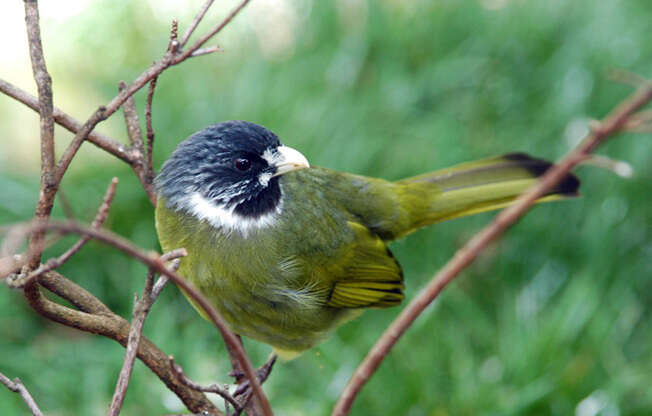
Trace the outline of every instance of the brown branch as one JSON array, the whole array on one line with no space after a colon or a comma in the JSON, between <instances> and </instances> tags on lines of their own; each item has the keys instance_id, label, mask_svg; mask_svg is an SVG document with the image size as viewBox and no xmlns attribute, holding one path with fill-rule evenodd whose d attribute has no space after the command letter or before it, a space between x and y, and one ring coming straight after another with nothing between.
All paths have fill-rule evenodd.
<instances>
[{"instance_id":1,"label":"brown branch","mask_svg":"<svg viewBox=\"0 0 652 416\"><path fill-rule=\"evenodd\" d=\"M137 110L133 96L130 96L122 107L128 136L132 147L139 150L144 155L144 148L141 129ZM122 80L118 83L120 92L126 88L126 85Z\"/></svg>"},{"instance_id":2,"label":"brown branch","mask_svg":"<svg viewBox=\"0 0 652 416\"><path fill-rule=\"evenodd\" d=\"M82 287L76 284L59 273L53 270L45 273L39 278L39 284L49 291L64 299L83 312L96 315L113 317L117 316L103 303L93 295Z\"/></svg>"},{"instance_id":3,"label":"brown branch","mask_svg":"<svg viewBox=\"0 0 652 416\"><path fill-rule=\"evenodd\" d=\"M170 365L176 377L183 383L193 389L199 391L213 393L217 394L223 398L227 402L231 404L235 408L238 413L242 408L240 405L228 391L228 386L224 387L214 384L203 386L188 378L181 366L175 362L173 357L171 355L169 358Z\"/></svg>"},{"instance_id":4,"label":"brown branch","mask_svg":"<svg viewBox=\"0 0 652 416\"><path fill-rule=\"evenodd\" d=\"M42 181L49 186L53 183L55 163L54 138L54 123L53 112L52 81L47 69L43 51L40 31L38 6L36 0L24 0L25 12L25 17L28 39L30 56L34 78L37 86L40 115L41 153L41 158L44 176L43 174Z\"/></svg>"},{"instance_id":5,"label":"brown branch","mask_svg":"<svg viewBox=\"0 0 652 416\"><path fill-rule=\"evenodd\" d=\"M147 143L146 148L146 162L147 182L151 184L153 181L155 175L153 165L153 145L155 136L152 121L152 109L153 97L157 82L158 77L154 77L150 82L147 97L145 110Z\"/></svg>"},{"instance_id":6,"label":"brown branch","mask_svg":"<svg viewBox=\"0 0 652 416\"><path fill-rule=\"evenodd\" d=\"M209 40L218 33L231 22L232 19L248 4L250 0L243 0L238 6L231 11L231 12L224 20L203 36L189 48L175 58L174 64L181 62L191 56L194 52L200 48Z\"/></svg>"},{"instance_id":7,"label":"brown branch","mask_svg":"<svg viewBox=\"0 0 652 416\"><path fill-rule=\"evenodd\" d=\"M27 405L30 411L33 416L44 416L33 398L22 382L19 378L15 378L11 380L0 372L0 383L4 384L11 392L19 393L23 400Z\"/></svg>"},{"instance_id":8,"label":"brown branch","mask_svg":"<svg viewBox=\"0 0 652 416\"><path fill-rule=\"evenodd\" d=\"M118 141L99 132L93 131L88 135L88 141L100 148L131 165L135 159L136 154ZM39 106L37 98L23 90L1 79L0 80L0 92L22 103L33 110L39 113ZM58 108L54 106L53 111L55 122L63 127L67 130L73 133L77 133L82 127L81 123Z\"/></svg>"},{"instance_id":9,"label":"brown branch","mask_svg":"<svg viewBox=\"0 0 652 416\"><path fill-rule=\"evenodd\" d=\"M108 416L115 416L119 415L121 410L135 361L137 351L141 340L144 323L147 316L160 291L156 293L153 292L154 285L153 281L154 277L154 271L150 268L147 275L145 288L141 299L135 298L135 303L132 315L132 323L129 332L125 355L123 364L108 411ZM182 256L186 256L187 252L183 249L179 249L165 254L159 258L163 261L174 260ZM178 261L173 267L178 267Z\"/></svg>"},{"instance_id":10,"label":"brown branch","mask_svg":"<svg viewBox=\"0 0 652 416\"><path fill-rule=\"evenodd\" d=\"M58 304L48 299L38 290L27 296L30 306L46 318L70 327L111 338L126 348L130 327L129 322L112 312L91 294L54 271L41 276L40 283L47 288L57 287L56 293L68 300L74 300L86 307L92 305L94 309L99 305L107 312L100 314L100 311L89 313L74 310ZM164 384L181 399L190 411L197 413L207 412L208 415L217 415L220 411L201 393L189 388L174 378L165 353L143 336L137 354L138 358L155 373Z\"/></svg>"},{"instance_id":11,"label":"brown branch","mask_svg":"<svg viewBox=\"0 0 652 416\"><path fill-rule=\"evenodd\" d=\"M192 34L195 30L199 23L203 18L208 10L211 6L214 0L207 0L202 7L184 34L179 44L179 47L182 48L184 47Z\"/></svg>"},{"instance_id":12,"label":"brown branch","mask_svg":"<svg viewBox=\"0 0 652 416\"><path fill-rule=\"evenodd\" d=\"M87 137L97 124L104 120L108 117L105 107L100 106L91 116L77 133L62 155L57 164L56 180L58 185L61 180L73 158Z\"/></svg>"},{"instance_id":13,"label":"brown branch","mask_svg":"<svg viewBox=\"0 0 652 416\"><path fill-rule=\"evenodd\" d=\"M42 264L23 279L18 279L12 282L11 286L16 288L23 287L33 280L37 278L44 273L58 268L66 262L84 246L91 238L87 236L82 236L76 243L60 256L49 260L44 264ZM93 228L97 229L101 228L107 217L112 202L115 195L118 182L118 178L114 177L108 187L102 202L94 219L92 225Z\"/></svg>"},{"instance_id":14,"label":"brown branch","mask_svg":"<svg viewBox=\"0 0 652 416\"><path fill-rule=\"evenodd\" d=\"M168 50L161 59L157 61L149 68L139 75L127 88L122 91L106 105L106 117L108 117L116 111L126 100L130 96L139 90L146 84L154 78L161 74L164 70L173 65L176 65L191 57L192 53L203 46L207 41L218 33L231 22L236 15L248 4L250 0L244 0L230 12L224 20L203 36L198 41L185 51L181 52L177 50Z\"/></svg>"},{"instance_id":15,"label":"brown branch","mask_svg":"<svg viewBox=\"0 0 652 416\"><path fill-rule=\"evenodd\" d=\"M198 49L191 54L192 57L196 57L213 53L220 51L220 52L224 51L218 46L216 45L210 47L202 48Z\"/></svg>"},{"instance_id":16,"label":"brown branch","mask_svg":"<svg viewBox=\"0 0 652 416\"><path fill-rule=\"evenodd\" d=\"M58 191L57 196L61 204L62 209L65 217L69 220L76 220L76 216L73 208L68 199L63 191L60 186Z\"/></svg>"},{"instance_id":17,"label":"brown branch","mask_svg":"<svg viewBox=\"0 0 652 416\"><path fill-rule=\"evenodd\" d=\"M491 223L478 233L465 245L455 255L432 279L416 298L411 301L385 331L356 370L339 399L332 414L334 416L343 416L348 414L355 399L360 390L373 374L398 340L422 312L461 271L474 261L484 248L527 212L534 202L559 183L600 144L609 137L621 131L631 116L652 99L652 83L647 82L611 112L607 117L603 119L583 141L557 164L550 168L537 183L517 198L513 205L501 211Z\"/></svg>"},{"instance_id":18,"label":"brown branch","mask_svg":"<svg viewBox=\"0 0 652 416\"><path fill-rule=\"evenodd\" d=\"M34 79L37 86L40 118L41 164L41 188L35 212L35 217L40 220L49 218L59 181L56 180L54 140L54 123L53 112L52 81L46 67L40 33L38 6L36 0L25 0L25 18L30 56ZM31 236L29 244L30 248L28 262L30 268L35 268L40 262L43 233L37 232Z\"/></svg>"},{"instance_id":19,"label":"brown branch","mask_svg":"<svg viewBox=\"0 0 652 416\"><path fill-rule=\"evenodd\" d=\"M238 362L250 383L254 395L259 401L262 407L264 415L268 416L273 414L268 401L263 391L254 369L245 351L238 339L221 316L204 296L197 291L192 284L176 273L168 269L158 255L146 253L124 238L107 230L99 230L77 224L73 222L51 222L47 223L35 222L22 227L22 233L49 230L57 231L61 233L74 233L87 236L114 247L159 273L167 276L200 306L220 333L225 342L233 360ZM38 296L32 294L28 299L38 305Z\"/></svg>"},{"instance_id":20,"label":"brown branch","mask_svg":"<svg viewBox=\"0 0 652 416\"><path fill-rule=\"evenodd\" d=\"M104 107L98 108L82 127L77 130L75 137L60 159L57 168L56 175L53 179L54 187L39 200L38 206L42 213L38 218L48 218L52 207L53 197L56 192L56 188L72 159L86 138L93 130L96 125L112 115L125 103L127 99L170 66L179 64L192 56L195 51L203 46L205 42L218 33L246 6L249 0L244 0L219 24L192 46L182 53L178 48L172 48L165 53L162 58L157 61L134 80L130 85L125 88ZM141 169L135 164L145 157L141 154L130 159L130 163L138 175L152 203L156 205L156 197L151 186L145 179ZM30 9L34 11L38 17L35 0L27 0L26 5L26 11L28 3L32 5ZM30 26L34 26L38 34L38 18ZM49 113L39 108L42 118ZM32 261L34 268L38 263L38 259ZM174 29L171 36L171 42L174 42ZM32 50L43 50L29 46ZM37 247L34 251L41 254ZM35 32L28 27L28 32Z\"/></svg>"},{"instance_id":21,"label":"brown branch","mask_svg":"<svg viewBox=\"0 0 652 416\"><path fill-rule=\"evenodd\" d=\"M75 136L55 166L53 127L54 123L54 113L51 94L51 81L45 67L38 23L38 12L36 0L26 0L25 5L28 36L34 76L39 92L39 103L37 107L41 120L42 167L41 172L42 185L35 216L37 225L30 228L31 237L27 252L28 266L25 271L34 270L39 264L44 244L42 240L45 232L52 225L46 225L51 213L58 187L70 164L83 143L92 133L96 125L113 114L137 91L170 66L180 63L187 59L209 39L223 29L248 2L244 1L205 37L183 53L179 50L175 26L173 25L169 50L156 62L106 105L98 108L82 126L74 126L71 118L61 118L71 127L76 127ZM107 315L98 315L74 310L55 303L44 297L34 278L24 288L24 294L31 306L38 312L52 320L87 331L105 335L117 340L123 345L128 344L128 336L124 330L126 322L118 317L107 319L110 312L104 311ZM235 338L221 318L203 298L174 273L166 269L160 258L153 258L139 251L136 257L145 263L150 262L150 268L170 277L201 305L218 328L226 342L232 344ZM149 176L142 173L145 169L143 149L122 149L105 140L102 145L128 162L138 175L152 203L156 204L156 198L148 178L153 177L152 168ZM254 392L262 404L265 415L271 415L271 409L254 374L253 369L242 347L236 343L233 349L251 383ZM171 389L187 402L187 389L181 389L162 374L158 364L150 360L148 364ZM201 407L212 411L217 410L210 404L196 405L206 398L200 393L191 402L189 406L193 411ZM50 271L41 276L43 281L59 274ZM102 232L95 230L81 235L101 236ZM73 304L86 308L85 300ZM55 288L66 295L75 298L75 293L68 293ZM148 345L144 338L140 346ZM142 359L140 347L137 354ZM145 350L151 352L153 345ZM130 157L125 156L127 151L131 153ZM129 246L122 244L122 250ZM15 263L12 257L10 267ZM23 95L24 103L28 99ZM118 327L110 328L111 324ZM1 85L7 87L6 82Z\"/></svg>"}]
</instances>

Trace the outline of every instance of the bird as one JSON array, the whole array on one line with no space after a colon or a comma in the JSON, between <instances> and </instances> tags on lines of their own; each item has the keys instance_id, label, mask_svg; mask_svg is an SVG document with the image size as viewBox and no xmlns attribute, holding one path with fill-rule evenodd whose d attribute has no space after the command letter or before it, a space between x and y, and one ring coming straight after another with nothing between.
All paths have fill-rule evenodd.
<instances>
[{"instance_id":1,"label":"bird","mask_svg":"<svg viewBox=\"0 0 652 416\"><path fill-rule=\"evenodd\" d=\"M182 141L163 165L154 182L158 197L155 215L156 228L162 249L166 252L183 246L189 254L181 261L179 272L202 293L224 318L235 333L270 345L281 358L292 359L326 339L336 327L356 317L365 309L394 307L404 300L404 276L401 266L388 247L389 243L430 224L508 206L552 165L548 162L519 152L466 163L405 179L394 181L357 175L314 166L298 151L281 143L276 134L264 127L247 121L227 121L208 126ZM537 202L552 201L577 196L580 181L571 173ZM201 307L188 297L191 304L208 320Z\"/></svg>"}]
</instances>

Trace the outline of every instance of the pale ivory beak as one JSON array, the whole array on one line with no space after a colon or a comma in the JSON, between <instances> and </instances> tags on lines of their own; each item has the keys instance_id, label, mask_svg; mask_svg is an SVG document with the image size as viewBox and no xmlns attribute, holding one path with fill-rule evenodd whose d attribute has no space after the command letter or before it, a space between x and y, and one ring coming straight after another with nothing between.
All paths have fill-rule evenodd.
<instances>
[{"instance_id":1,"label":"pale ivory beak","mask_svg":"<svg viewBox=\"0 0 652 416\"><path fill-rule=\"evenodd\" d=\"M274 177L293 171L311 167L305 156L298 151L290 147L285 146L281 146L276 149L277 153L274 158L274 166L276 166L276 171L273 176Z\"/></svg>"}]
</instances>

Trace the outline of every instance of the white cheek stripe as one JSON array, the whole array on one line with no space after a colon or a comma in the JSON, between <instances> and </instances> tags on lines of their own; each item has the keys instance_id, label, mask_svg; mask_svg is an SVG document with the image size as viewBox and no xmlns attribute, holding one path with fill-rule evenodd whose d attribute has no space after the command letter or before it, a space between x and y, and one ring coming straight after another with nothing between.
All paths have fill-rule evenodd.
<instances>
[{"instance_id":1,"label":"white cheek stripe","mask_svg":"<svg viewBox=\"0 0 652 416\"><path fill-rule=\"evenodd\" d=\"M237 231L246 237L250 230L265 228L272 226L277 223L277 218L282 209L282 198L275 210L271 212L253 219L244 217L234 212L235 206L231 208L216 205L197 192L192 194L189 205L190 210L192 214L201 220L205 220L215 227L220 228L226 231Z\"/></svg>"},{"instance_id":2,"label":"white cheek stripe","mask_svg":"<svg viewBox=\"0 0 652 416\"><path fill-rule=\"evenodd\" d=\"M269 182L273 176L272 175L271 173L263 173L259 175L258 179L261 186L266 187L268 186Z\"/></svg>"}]
</instances>

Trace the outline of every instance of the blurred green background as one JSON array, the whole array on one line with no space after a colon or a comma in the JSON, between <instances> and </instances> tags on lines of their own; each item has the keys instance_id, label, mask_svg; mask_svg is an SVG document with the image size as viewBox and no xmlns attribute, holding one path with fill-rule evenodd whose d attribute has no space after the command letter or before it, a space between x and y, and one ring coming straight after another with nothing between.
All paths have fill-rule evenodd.
<instances>
[{"instance_id":1,"label":"blurred green background","mask_svg":"<svg viewBox=\"0 0 652 416\"><path fill-rule=\"evenodd\" d=\"M181 139L204 126L221 120L243 119L263 124L277 133L285 143L301 150L313 164L393 180L485 156L521 150L554 160L562 155L586 132L588 119L601 117L630 92L631 87L609 80L610 71L621 69L652 76L651 5L648 0L572 1L481 0L477 1L255 0L215 41L225 52L193 59L162 74L153 104L157 168ZM652 195L652 146L649 135L625 135L600 148L599 153L630 162L636 175L628 180L597 168L581 167L582 199L537 207L450 286L405 335L356 401L354 415L652 415ZM116 94L118 80L131 81L165 50L170 19L178 17L183 31L202 2L78 0L64 4L42 1L43 38L48 66L54 81L55 104L82 121ZM0 287L0 372L23 379L47 415L104 415L125 351L113 341L68 329L37 317L18 292ZM279 364L265 386L277 415L327 415L356 365L400 309L370 311L336 331L331 339L292 362ZM112 176L121 178L107 227L149 249L158 249L151 206L128 167L86 143L61 187L76 219L90 221ZM198 316L171 285L156 304L145 326L145 334L178 360L193 379L202 382L227 382L228 363L219 334ZM0 221L2 225L31 218L38 188L38 117L8 97L0 96ZM145 268L116 251L92 242L60 270L123 316L129 317L134 293L142 290ZM428 228L391 245L405 272L410 300L469 236L492 218L491 213ZM34 92L24 37L22 2L2 2L0 9L4 53L0 57L0 77ZM123 414L164 414L184 409L149 370L137 362ZM17 395L0 387L0 415L23 415L27 410ZM118 114L97 129L122 139L126 138L122 117ZM215 3L199 33L225 15L235 1ZM262 363L270 348L246 339L245 344L256 364ZM57 129L58 150L68 143L72 135ZM75 238L68 238L50 249L49 254L61 253ZM65 216L59 199L54 216ZM142 111L145 93L135 96Z\"/></svg>"}]
</instances>

